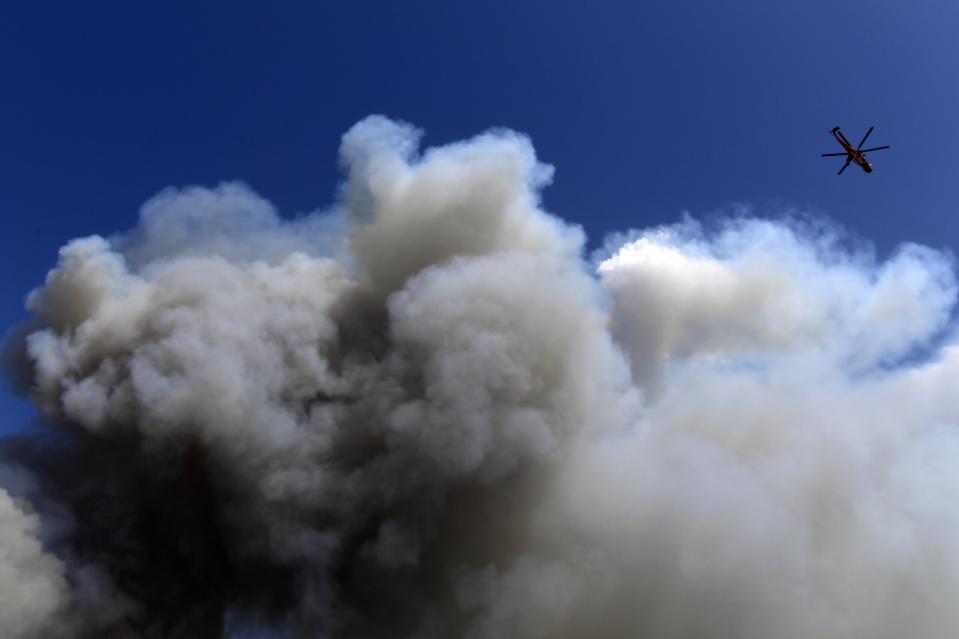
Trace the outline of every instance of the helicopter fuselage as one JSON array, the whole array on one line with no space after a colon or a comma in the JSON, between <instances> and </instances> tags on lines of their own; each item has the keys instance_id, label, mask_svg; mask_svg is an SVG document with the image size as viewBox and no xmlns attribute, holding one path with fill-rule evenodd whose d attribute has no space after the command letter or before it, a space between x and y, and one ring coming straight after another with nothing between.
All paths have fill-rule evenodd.
<instances>
[{"instance_id":1,"label":"helicopter fuselage","mask_svg":"<svg viewBox=\"0 0 959 639\"><path fill-rule=\"evenodd\" d=\"M832 129L831 133L844 149L848 155L849 159L853 161L857 164L867 173L873 172L873 166L866 158L865 154L854 147L848 142L840 131L838 126Z\"/></svg>"}]
</instances>

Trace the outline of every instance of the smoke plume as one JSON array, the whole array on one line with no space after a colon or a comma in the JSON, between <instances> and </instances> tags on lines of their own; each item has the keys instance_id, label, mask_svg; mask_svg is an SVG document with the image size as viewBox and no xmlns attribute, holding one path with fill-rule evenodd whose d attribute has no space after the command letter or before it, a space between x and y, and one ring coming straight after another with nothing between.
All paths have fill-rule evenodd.
<instances>
[{"instance_id":1,"label":"smoke plume","mask_svg":"<svg viewBox=\"0 0 959 639\"><path fill-rule=\"evenodd\" d=\"M120 236L74 239L27 302L36 319L15 333L7 349L14 386L27 389L45 419L0 448L0 625L11 638L269 637L614 639L945 637L959 633L959 400L952 390L959 363L948 326L958 294L951 255L908 244L883 261L827 223L735 216L708 227L692 221L615 236L592 263L584 259L584 233L541 209L539 194L553 176L522 135L502 130L420 153L418 130L373 116L347 131L340 150L345 179L334 209L288 221L242 183L165 190L144 205L137 228Z\"/></svg>"}]
</instances>

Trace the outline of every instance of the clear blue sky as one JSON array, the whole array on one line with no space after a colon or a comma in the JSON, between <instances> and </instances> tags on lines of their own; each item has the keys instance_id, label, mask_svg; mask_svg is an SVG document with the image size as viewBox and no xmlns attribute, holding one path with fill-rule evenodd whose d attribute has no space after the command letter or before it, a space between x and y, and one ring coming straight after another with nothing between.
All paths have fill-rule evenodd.
<instances>
[{"instance_id":1,"label":"clear blue sky","mask_svg":"<svg viewBox=\"0 0 959 639\"><path fill-rule=\"evenodd\" d=\"M23 297L55 262L57 248L73 237L129 229L141 204L163 187L242 179L288 215L329 206L335 194L339 137L349 126L372 112L406 120L426 129L425 144L440 144L501 125L530 134L541 159L557 167L555 182L544 194L547 209L584 226L594 246L606 232L673 221L685 210L701 215L743 201L773 213L787 206L820 211L874 242L883 254L903 240L950 248L956 245L959 154L959 4L952 0L885 0L565 2L555 0L354 2L129 2L103 3L5 2L0 10L0 200L5 277L0 282L0 325L8 327L24 318ZM875 156L877 171L867 176L853 167L837 178L841 158L820 159L819 153L838 150L826 132L836 124L855 142L870 125L878 127L870 141L894 147ZM3 395L1 432L16 429L31 415L25 404Z\"/></svg>"}]
</instances>

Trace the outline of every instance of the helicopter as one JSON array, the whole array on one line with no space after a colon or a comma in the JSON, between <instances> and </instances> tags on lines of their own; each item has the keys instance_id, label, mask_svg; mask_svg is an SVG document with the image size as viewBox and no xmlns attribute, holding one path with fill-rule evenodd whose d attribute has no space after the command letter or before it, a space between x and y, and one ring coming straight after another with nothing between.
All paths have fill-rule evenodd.
<instances>
[{"instance_id":1,"label":"helicopter","mask_svg":"<svg viewBox=\"0 0 959 639\"><path fill-rule=\"evenodd\" d=\"M891 148L887 145L865 149L861 148L871 133L875 129L871 126L862 139L857 147L853 147L841 132L838 126L830 130L833 136L845 150L844 152L834 153L823 153L822 157L842 156L846 156L846 162L839 171L837 175L841 175L844 170L854 161L867 173L873 172L873 166L866 158L865 153Z\"/></svg>"}]
</instances>

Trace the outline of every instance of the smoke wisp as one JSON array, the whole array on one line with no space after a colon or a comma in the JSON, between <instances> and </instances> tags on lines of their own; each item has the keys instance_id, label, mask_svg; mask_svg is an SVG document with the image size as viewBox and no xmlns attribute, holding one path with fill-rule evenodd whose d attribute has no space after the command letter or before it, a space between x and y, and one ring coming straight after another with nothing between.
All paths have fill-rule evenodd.
<instances>
[{"instance_id":1,"label":"smoke wisp","mask_svg":"<svg viewBox=\"0 0 959 639\"><path fill-rule=\"evenodd\" d=\"M345 133L340 153L346 177L334 211L286 221L262 198L241 184L166 190L144 205L137 228L121 236L78 238L62 248L57 265L27 302L36 319L7 346L16 385L27 389L47 422L3 443L0 460L0 626L15 639L90 637L438 637L551 639L641 637L649 639L952 636L959 630L959 462L959 401L951 387L959 371L959 350L947 337L958 290L951 255L908 244L882 262L829 225L735 217L708 229L691 220L618 236L590 266L581 230L543 211L538 197L553 175L524 136L501 130L420 153L418 130L374 116Z\"/></svg>"}]
</instances>

